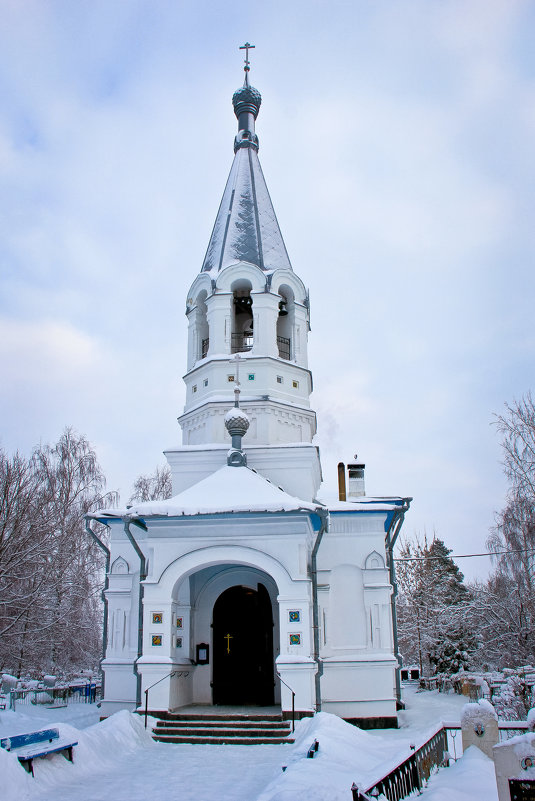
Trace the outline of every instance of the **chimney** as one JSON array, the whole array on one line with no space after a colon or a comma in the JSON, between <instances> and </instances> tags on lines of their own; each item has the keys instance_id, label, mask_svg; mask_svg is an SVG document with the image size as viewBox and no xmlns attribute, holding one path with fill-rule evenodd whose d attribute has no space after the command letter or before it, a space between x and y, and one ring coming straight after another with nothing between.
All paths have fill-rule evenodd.
<instances>
[{"instance_id":1,"label":"chimney","mask_svg":"<svg viewBox=\"0 0 535 801\"><path fill-rule=\"evenodd\" d=\"M348 484L347 499L349 500L360 497L365 496L365 481L364 479L365 463L354 463L348 465Z\"/></svg>"},{"instance_id":2,"label":"chimney","mask_svg":"<svg viewBox=\"0 0 535 801\"><path fill-rule=\"evenodd\" d=\"M339 501L346 501L346 490L345 469L345 465L341 461L338 465L338 479Z\"/></svg>"}]
</instances>

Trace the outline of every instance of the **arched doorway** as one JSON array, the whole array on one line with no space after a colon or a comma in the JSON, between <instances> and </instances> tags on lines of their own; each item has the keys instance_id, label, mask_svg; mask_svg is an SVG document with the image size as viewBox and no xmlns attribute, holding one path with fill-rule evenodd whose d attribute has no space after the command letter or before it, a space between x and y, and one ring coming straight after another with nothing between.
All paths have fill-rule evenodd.
<instances>
[{"instance_id":1,"label":"arched doorway","mask_svg":"<svg viewBox=\"0 0 535 801\"><path fill-rule=\"evenodd\" d=\"M265 706L274 704L273 622L271 602L268 591L263 584L258 583L256 590L248 586L238 585L225 590L218 598L213 607L213 703L221 705L256 705Z\"/></svg>"}]
</instances>

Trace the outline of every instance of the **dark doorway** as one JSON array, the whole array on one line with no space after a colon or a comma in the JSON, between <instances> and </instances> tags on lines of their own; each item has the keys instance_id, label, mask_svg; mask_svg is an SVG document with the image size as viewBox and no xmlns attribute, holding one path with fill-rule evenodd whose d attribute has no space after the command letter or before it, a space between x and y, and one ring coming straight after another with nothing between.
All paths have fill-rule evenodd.
<instances>
[{"instance_id":1,"label":"dark doorway","mask_svg":"<svg viewBox=\"0 0 535 801\"><path fill-rule=\"evenodd\" d=\"M274 704L273 626L271 601L267 590L262 584L258 584L257 590L243 586L234 586L222 593L215 603L213 613L213 703L221 705L255 705L266 706Z\"/></svg>"}]
</instances>

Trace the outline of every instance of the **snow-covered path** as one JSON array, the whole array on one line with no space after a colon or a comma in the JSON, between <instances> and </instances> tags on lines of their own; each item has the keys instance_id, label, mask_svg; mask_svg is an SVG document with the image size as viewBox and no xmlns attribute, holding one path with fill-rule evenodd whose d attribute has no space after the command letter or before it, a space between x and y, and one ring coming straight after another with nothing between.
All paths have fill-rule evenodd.
<instances>
[{"instance_id":1,"label":"snow-covered path","mask_svg":"<svg viewBox=\"0 0 535 801\"><path fill-rule=\"evenodd\" d=\"M289 746L282 745L260 746L204 746L156 744L154 746L124 755L117 754L114 768L102 772L97 768L93 776L87 775L81 783L79 775L64 784L57 784L31 797L33 801L149 801L203 801L245 799L255 799L268 783L280 774Z\"/></svg>"}]
</instances>

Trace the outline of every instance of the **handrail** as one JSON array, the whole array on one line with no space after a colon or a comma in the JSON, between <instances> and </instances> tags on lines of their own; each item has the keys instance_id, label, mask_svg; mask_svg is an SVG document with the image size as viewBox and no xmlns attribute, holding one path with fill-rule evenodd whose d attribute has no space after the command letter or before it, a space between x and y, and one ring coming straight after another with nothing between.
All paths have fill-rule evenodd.
<instances>
[{"instance_id":1,"label":"handrail","mask_svg":"<svg viewBox=\"0 0 535 801\"><path fill-rule=\"evenodd\" d=\"M158 684L165 679L175 676L181 677L182 676L188 676L190 671L182 671L174 670L169 673L150 686L144 690L145 694L144 726L146 730L147 726L148 710L148 694L150 690Z\"/></svg>"},{"instance_id":2,"label":"handrail","mask_svg":"<svg viewBox=\"0 0 535 801\"><path fill-rule=\"evenodd\" d=\"M289 689L292 694L292 733L294 732L295 728L295 692L282 678L279 672L277 670L277 675L282 683Z\"/></svg>"},{"instance_id":3,"label":"handrail","mask_svg":"<svg viewBox=\"0 0 535 801\"><path fill-rule=\"evenodd\" d=\"M389 801L400 801L410 795L416 790L421 791L424 780L428 779L434 766L442 766L449 758L447 750L447 733L442 723L425 742L417 748L411 745L411 754L397 764L387 773L361 789L354 782L351 788L353 801L370 801L379 796L384 794Z\"/></svg>"}]
</instances>

